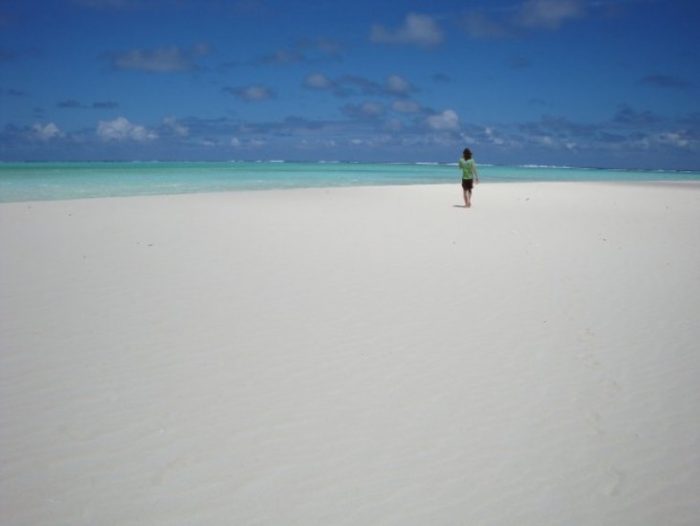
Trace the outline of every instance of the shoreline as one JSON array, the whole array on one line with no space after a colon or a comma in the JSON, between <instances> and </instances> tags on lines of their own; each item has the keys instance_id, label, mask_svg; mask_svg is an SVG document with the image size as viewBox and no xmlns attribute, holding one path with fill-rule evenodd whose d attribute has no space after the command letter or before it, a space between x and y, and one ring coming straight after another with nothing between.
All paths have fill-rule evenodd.
<instances>
[{"instance_id":1,"label":"shoreline","mask_svg":"<svg viewBox=\"0 0 700 526\"><path fill-rule=\"evenodd\" d=\"M7 165L18 165L23 166L35 164L41 166L51 164L69 164L74 165L87 164L144 165L173 164L208 164L217 165L256 164L282 164L335 165L384 165L425 166L458 167L458 163L453 161L354 161L332 160L273 160L248 159L246 160L106 160L67 160L63 161L49 160L0 160L0 168ZM601 171L610 171L676 173L697 173L700 169L682 168L605 167L597 166L555 165L529 163L525 164L497 164L483 161L478 166L498 168L546 169L563 169Z\"/></svg>"},{"instance_id":2,"label":"shoreline","mask_svg":"<svg viewBox=\"0 0 700 526\"><path fill-rule=\"evenodd\" d=\"M457 177L455 183L438 182L434 183L375 184L359 185L312 186L280 188L252 188L230 189L215 191L209 190L174 193L166 193L79 197L48 199L12 201L0 201L0 206L6 205L72 201L82 201L139 198L150 198L199 195L234 194L254 194L272 192L316 191L354 189L394 188L415 187L455 187L459 190L459 182ZM477 192L480 186L503 185L604 185L639 187L663 187L696 189L700 188L700 181L687 180L629 181L536 181L515 181L505 180L489 181L482 181L475 187Z\"/></svg>"}]
</instances>

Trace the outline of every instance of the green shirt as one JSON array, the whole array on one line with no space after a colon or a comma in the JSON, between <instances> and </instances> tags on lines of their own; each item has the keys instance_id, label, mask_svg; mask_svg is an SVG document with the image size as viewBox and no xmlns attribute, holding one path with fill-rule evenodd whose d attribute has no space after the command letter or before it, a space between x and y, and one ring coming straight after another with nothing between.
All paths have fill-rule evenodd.
<instances>
[{"instance_id":1,"label":"green shirt","mask_svg":"<svg viewBox=\"0 0 700 526\"><path fill-rule=\"evenodd\" d=\"M475 163L473 159L466 160L463 158L459 158L459 166L461 169L463 174L462 178L468 180L473 179L476 174L476 167Z\"/></svg>"}]
</instances>

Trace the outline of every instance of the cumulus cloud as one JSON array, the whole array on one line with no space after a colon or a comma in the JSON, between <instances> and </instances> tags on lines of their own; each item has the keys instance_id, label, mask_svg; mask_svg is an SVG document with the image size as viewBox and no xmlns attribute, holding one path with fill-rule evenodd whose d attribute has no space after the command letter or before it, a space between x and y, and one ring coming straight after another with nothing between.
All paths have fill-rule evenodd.
<instances>
[{"instance_id":1,"label":"cumulus cloud","mask_svg":"<svg viewBox=\"0 0 700 526\"><path fill-rule=\"evenodd\" d=\"M581 0L528 0L521 7L516 16L516 23L526 28L541 29L557 29L567 20L581 17L584 13L583 4Z\"/></svg>"},{"instance_id":2,"label":"cumulus cloud","mask_svg":"<svg viewBox=\"0 0 700 526\"><path fill-rule=\"evenodd\" d=\"M297 49L316 51L332 58L339 58L342 47L340 43L332 39L326 38L318 38L314 39L310 38L305 38L298 41L296 44Z\"/></svg>"},{"instance_id":3,"label":"cumulus cloud","mask_svg":"<svg viewBox=\"0 0 700 526\"><path fill-rule=\"evenodd\" d=\"M565 117L544 115L538 122L521 123L517 127L523 134L512 134L508 139L511 144L531 145L556 150L599 152L617 155L628 155L634 152L667 152L674 151L685 154L700 151L700 133L692 128L692 116L677 120L657 115L649 111L638 111L626 105L622 105L610 120L585 123L571 121Z\"/></svg>"},{"instance_id":4,"label":"cumulus cloud","mask_svg":"<svg viewBox=\"0 0 700 526\"><path fill-rule=\"evenodd\" d=\"M416 113L421 110L421 106L416 102L412 100L401 99L393 102L392 107L393 110L402 113Z\"/></svg>"},{"instance_id":5,"label":"cumulus cloud","mask_svg":"<svg viewBox=\"0 0 700 526\"><path fill-rule=\"evenodd\" d=\"M270 99L275 97L275 93L272 89L262 85L248 85L250 86L230 87L223 88L225 91L247 102L256 102Z\"/></svg>"},{"instance_id":6,"label":"cumulus cloud","mask_svg":"<svg viewBox=\"0 0 700 526\"><path fill-rule=\"evenodd\" d=\"M403 96L408 94L414 90L413 86L405 79L403 77L394 74L389 76L386 80L385 86L387 91L390 93Z\"/></svg>"},{"instance_id":7,"label":"cumulus cloud","mask_svg":"<svg viewBox=\"0 0 700 526\"><path fill-rule=\"evenodd\" d=\"M459 129L459 118L457 114L454 110L448 109L443 112L428 116L426 122L429 128L438 131L454 131Z\"/></svg>"},{"instance_id":8,"label":"cumulus cloud","mask_svg":"<svg viewBox=\"0 0 700 526\"><path fill-rule=\"evenodd\" d=\"M635 140L624 143L623 147L632 147L644 151L655 152L664 151L672 151L677 153L684 152L696 152L700 151L700 139L684 130L678 130L674 131L664 131L656 133L646 134L641 134L635 137Z\"/></svg>"},{"instance_id":9,"label":"cumulus cloud","mask_svg":"<svg viewBox=\"0 0 700 526\"><path fill-rule=\"evenodd\" d=\"M122 52L111 52L104 55L109 61L112 67L117 70L133 70L154 73L167 73L191 71L198 68L196 59L208 53L210 47L206 44L198 44L189 49L184 49L174 46L152 49L134 49Z\"/></svg>"},{"instance_id":10,"label":"cumulus cloud","mask_svg":"<svg viewBox=\"0 0 700 526\"><path fill-rule=\"evenodd\" d=\"M232 148L237 149L253 149L262 147L266 145L266 140L256 137L241 139L235 136L230 139L229 144Z\"/></svg>"},{"instance_id":11,"label":"cumulus cloud","mask_svg":"<svg viewBox=\"0 0 700 526\"><path fill-rule=\"evenodd\" d=\"M505 140L500 137L495 130L491 127L484 127L483 133L486 139L486 142L497 145L501 145L505 144Z\"/></svg>"},{"instance_id":12,"label":"cumulus cloud","mask_svg":"<svg viewBox=\"0 0 700 526\"><path fill-rule=\"evenodd\" d=\"M376 119L384 113L384 106L380 103L367 101L358 105L350 104L345 105L342 109L343 113L353 118L368 119Z\"/></svg>"},{"instance_id":13,"label":"cumulus cloud","mask_svg":"<svg viewBox=\"0 0 700 526\"><path fill-rule=\"evenodd\" d=\"M566 22L585 16L586 12L584 0L526 0L512 10L492 10L489 14L483 10L472 11L463 16L460 24L468 35L474 38L489 39L503 38L516 36L524 30L555 30L559 28Z\"/></svg>"},{"instance_id":14,"label":"cumulus cloud","mask_svg":"<svg viewBox=\"0 0 700 526\"><path fill-rule=\"evenodd\" d=\"M534 136L542 136L555 135L561 137L567 137L586 138L590 140L601 127L595 124L574 122L567 118L561 116L543 115L539 121L534 122L522 123L518 126L522 131Z\"/></svg>"},{"instance_id":15,"label":"cumulus cloud","mask_svg":"<svg viewBox=\"0 0 700 526\"><path fill-rule=\"evenodd\" d=\"M660 121L660 118L648 110L639 112L626 105L622 105L613 118L613 122L617 124L636 127L641 126L646 126L654 124Z\"/></svg>"},{"instance_id":16,"label":"cumulus cloud","mask_svg":"<svg viewBox=\"0 0 700 526\"><path fill-rule=\"evenodd\" d=\"M345 75L336 79L332 79L320 73L315 73L306 77L303 84L306 88L329 91L334 95L341 98L357 95L377 95L383 93L383 87L378 83L363 77L352 75Z\"/></svg>"},{"instance_id":17,"label":"cumulus cloud","mask_svg":"<svg viewBox=\"0 0 700 526\"><path fill-rule=\"evenodd\" d=\"M57 107L60 108L65 109L82 108L83 106L80 102L73 99L71 99L67 100L61 101L57 103Z\"/></svg>"},{"instance_id":18,"label":"cumulus cloud","mask_svg":"<svg viewBox=\"0 0 700 526\"><path fill-rule=\"evenodd\" d=\"M118 103L111 101L97 101L90 104L85 104L81 102L74 99L69 99L60 101L55 105L59 108L64 109L113 109L119 107Z\"/></svg>"},{"instance_id":19,"label":"cumulus cloud","mask_svg":"<svg viewBox=\"0 0 700 526\"><path fill-rule=\"evenodd\" d=\"M379 83L363 77L354 75L346 75L334 80L333 91L336 96L344 97L361 94L362 95L377 95L382 93L382 87Z\"/></svg>"},{"instance_id":20,"label":"cumulus cloud","mask_svg":"<svg viewBox=\"0 0 700 526\"><path fill-rule=\"evenodd\" d=\"M39 140L44 141L48 141L52 139L57 138L64 136L64 134L58 127L55 123L51 122L45 124L37 123L32 126L32 137Z\"/></svg>"},{"instance_id":21,"label":"cumulus cloud","mask_svg":"<svg viewBox=\"0 0 700 526\"><path fill-rule=\"evenodd\" d=\"M189 128L185 125L181 123L174 117L169 116L163 119L163 128L166 132L174 135L178 137L187 137L189 134Z\"/></svg>"},{"instance_id":22,"label":"cumulus cloud","mask_svg":"<svg viewBox=\"0 0 700 526\"><path fill-rule=\"evenodd\" d=\"M298 41L288 47L282 48L251 61L252 65L282 65L300 63L316 63L341 60L341 45L337 42L333 40L325 38L312 39L306 38Z\"/></svg>"},{"instance_id":23,"label":"cumulus cloud","mask_svg":"<svg viewBox=\"0 0 700 526\"><path fill-rule=\"evenodd\" d=\"M122 53L116 54L112 60L112 64L115 69L130 70L137 70L162 73L169 72L187 71L193 68L193 64L183 51L176 47L171 47L152 50L135 49Z\"/></svg>"},{"instance_id":24,"label":"cumulus cloud","mask_svg":"<svg viewBox=\"0 0 700 526\"><path fill-rule=\"evenodd\" d=\"M304 86L310 88L323 90L331 88L333 86L333 82L329 78L324 75L320 73L315 73L307 76L304 82Z\"/></svg>"},{"instance_id":25,"label":"cumulus cloud","mask_svg":"<svg viewBox=\"0 0 700 526\"><path fill-rule=\"evenodd\" d=\"M394 30L388 29L381 25L373 25L371 29L370 40L375 43L394 44L408 44L417 45L421 47L432 47L441 43L444 38L443 33L436 21L431 16L412 13L407 15L403 25Z\"/></svg>"},{"instance_id":26,"label":"cumulus cloud","mask_svg":"<svg viewBox=\"0 0 700 526\"><path fill-rule=\"evenodd\" d=\"M119 117L111 121L99 121L97 128L97 136L104 141L122 141L131 140L139 142L147 142L158 138L158 134L154 131L148 129L143 126L131 123L124 117Z\"/></svg>"},{"instance_id":27,"label":"cumulus cloud","mask_svg":"<svg viewBox=\"0 0 700 526\"><path fill-rule=\"evenodd\" d=\"M679 168L694 167L700 147L700 114L693 113L680 117L658 116L647 111L621 105L601 122L576 122L562 116L545 116L533 122L504 124L462 122L454 109L435 112L406 98L361 101L341 108L342 116L332 120L310 120L304 117L290 116L266 122L243 122L237 117L220 117L207 119L166 117L153 129L131 123L124 117L100 123L97 134L65 133L54 123L37 117L34 126L6 126L0 129L0 148L8 152L50 150L60 144L61 152L74 153L69 147L83 143L82 150L100 152L98 141L107 144L135 141L142 148L155 138L156 151L163 151L167 145L175 152L183 152L182 144L187 144L186 154L206 149L206 156L254 153L260 146L277 151L293 152L305 147L324 148L331 144L343 148L352 145L368 154L380 153L384 156L420 155L421 148L448 147L453 150L472 144L482 152L526 152L548 164L556 156L568 163L584 157L565 157L570 153L597 159L638 159L637 154L646 155L652 160L664 155L677 160Z\"/></svg>"},{"instance_id":28,"label":"cumulus cloud","mask_svg":"<svg viewBox=\"0 0 700 526\"><path fill-rule=\"evenodd\" d=\"M676 147L683 148L687 148L693 143L685 131L681 131L679 132L668 132L659 134L656 138L660 144L670 145Z\"/></svg>"},{"instance_id":29,"label":"cumulus cloud","mask_svg":"<svg viewBox=\"0 0 700 526\"><path fill-rule=\"evenodd\" d=\"M344 98L357 95L374 96L378 95L383 96L404 97L417 90L408 80L398 75L394 74L387 77L383 84L364 77L353 75L345 75L336 79L332 79L320 73L313 73L305 78L303 86L307 88L321 90L326 90L338 97Z\"/></svg>"},{"instance_id":30,"label":"cumulus cloud","mask_svg":"<svg viewBox=\"0 0 700 526\"><path fill-rule=\"evenodd\" d=\"M291 64L301 62L304 57L300 51L293 49L281 49L262 57L257 62L265 64Z\"/></svg>"}]
</instances>

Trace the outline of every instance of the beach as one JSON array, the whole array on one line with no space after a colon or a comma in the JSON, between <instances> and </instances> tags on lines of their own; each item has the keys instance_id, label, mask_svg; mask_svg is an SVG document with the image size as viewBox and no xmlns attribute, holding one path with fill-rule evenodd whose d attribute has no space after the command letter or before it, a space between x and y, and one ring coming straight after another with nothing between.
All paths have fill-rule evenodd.
<instances>
[{"instance_id":1,"label":"beach","mask_svg":"<svg viewBox=\"0 0 700 526\"><path fill-rule=\"evenodd\" d=\"M0 523L10 525L92 525L291 524L688 525L700 523L700 351L700 237L700 184L534 182L478 185L472 209L464 209L458 184L275 190L1 203L0 210Z\"/></svg>"}]
</instances>

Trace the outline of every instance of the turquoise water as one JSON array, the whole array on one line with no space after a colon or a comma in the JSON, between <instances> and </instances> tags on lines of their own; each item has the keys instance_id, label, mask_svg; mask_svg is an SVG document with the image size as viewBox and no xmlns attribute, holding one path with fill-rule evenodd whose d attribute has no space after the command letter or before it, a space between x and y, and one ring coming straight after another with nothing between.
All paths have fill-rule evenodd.
<instances>
[{"instance_id":1,"label":"turquoise water","mask_svg":"<svg viewBox=\"0 0 700 526\"><path fill-rule=\"evenodd\" d=\"M251 162L143 163L96 162L89 163L0 163L0 202L71 199L79 198L207 192L318 187L456 183L461 175L455 164L419 163L407 164ZM482 182L549 181L700 181L700 171L641 171L535 166L491 166L482 164L479 168Z\"/></svg>"}]
</instances>

